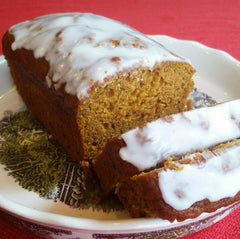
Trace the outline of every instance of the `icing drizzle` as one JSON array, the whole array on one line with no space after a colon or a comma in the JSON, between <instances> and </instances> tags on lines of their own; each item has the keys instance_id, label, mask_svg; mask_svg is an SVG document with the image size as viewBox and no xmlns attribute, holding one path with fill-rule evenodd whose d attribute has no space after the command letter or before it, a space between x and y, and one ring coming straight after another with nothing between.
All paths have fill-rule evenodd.
<instances>
[{"instance_id":1,"label":"icing drizzle","mask_svg":"<svg viewBox=\"0 0 240 239\"><path fill-rule=\"evenodd\" d=\"M160 44L152 40L135 30L119 22L100 16L87 13L64 13L62 14L53 14L44 16L18 24L10 28L10 33L14 35L15 39L12 45L13 50L24 48L33 51L36 58L44 57L49 63L50 69L46 78L49 87L54 86L57 90L63 83L67 93L75 95L80 99L88 96L89 90L94 83L105 86L105 79L128 70L137 68L139 66L152 68L156 63L160 64L163 61L184 61L183 59L171 53Z\"/></svg>"},{"instance_id":2,"label":"icing drizzle","mask_svg":"<svg viewBox=\"0 0 240 239\"><path fill-rule=\"evenodd\" d=\"M165 117L161 119L151 122L140 128L139 127L135 129L122 134L121 137L126 143L126 147L121 148L119 153L121 158L131 163L141 171L155 166L159 163L165 161L168 157L173 156L185 155L187 153L191 153L208 148L217 144L240 137L240 100L236 100L214 106L201 108L194 110Z\"/></svg>"},{"instance_id":3,"label":"icing drizzle","mask_svg":"<svg viewBox=\"0 0 240 239\"><path fill-rule=\"evenodd\" d=\"M161 190L164 201L177 210L183 210L188 208L197 201L208 199L211 201L217 201L223 198L234 197L240 190L240 186L239 182L240 178L240 141L236 141L235 143L222 147L216 149L212 152L208 151L201 153L193 154L187 157L191 164L176 164L183 170L172 170L168 169L165 171L163 170L158 173L159 181L159 186ZM193 161L201 156L201 161L199 164Z\"/></svg>"}]
</instances>

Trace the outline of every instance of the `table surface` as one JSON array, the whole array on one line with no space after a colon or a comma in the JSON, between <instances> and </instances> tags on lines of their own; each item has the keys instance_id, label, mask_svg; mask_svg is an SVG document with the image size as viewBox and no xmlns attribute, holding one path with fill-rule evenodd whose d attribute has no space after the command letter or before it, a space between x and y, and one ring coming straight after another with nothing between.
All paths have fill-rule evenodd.
<instances>
[{"instance_id":1,"label":"table surface","mask_svg":"<svg viewBox=\"0 0 240 239\"><path fill-rule=\"evenodd\" d=\"M239 42L240 36L240 0L204 0L200 1L184 0L171 0L167 1L161 0L123 0L119 1L101 0L70 0L66 1L62 0L40 0L36 1L22 0L9 0L1 4L0 11L1 22L0 27L0 37L2 37L5 31L12 25L22 21L31 19L41 15L63 12L90 12L118 20L131 26L146 34L157 34L166 35L180 39L184 39L197 41L214 48L224 50L240 61L240 46ZM228 238L234 239L240 238L240 209L237 209L221 221L209 227L198 232L184 237L184 239L217 238L221 239ZM9 220L5 213L0 212L0 239L23 239L30 238L35 239L40 238L27 231L16 227L14 223ZM0 54L2 54L1 45L0 47Z\"/></svg>"}]
</instances>

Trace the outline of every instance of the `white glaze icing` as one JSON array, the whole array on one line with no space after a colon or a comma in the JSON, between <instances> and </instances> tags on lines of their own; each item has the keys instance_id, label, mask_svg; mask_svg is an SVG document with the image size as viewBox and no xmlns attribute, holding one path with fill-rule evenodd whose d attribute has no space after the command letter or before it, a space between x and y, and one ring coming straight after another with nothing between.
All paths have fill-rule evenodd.
<instances>
[{"instance_id":1,"label":"white glaze icing","mask_svg":"<svg viewBox=\"0 0 240 239\"><path fill-rule=\"evenodd\" d=\"M183 155L187 153L192 153L229 140L240 137L240 100L236 100L234 101L228 102L211 107L206 107L173 115L170 117L166 117L152 122L143 127L134 129L123 134L121 137L126 143L126 147L122 147L119 153L121 158L131 163L141 171L156 166L156 164L164 161L170 156Z\"/></svg>"},{"instance_id":2,"label":"white glaze icing","mask_svg":"<svg viewBox=\"0 0 240 239\"><path fill-rule=\"evenodd\" d=\"M158 173L159 181L159 185L164 201L177 210L183 210L188 208L197 201L208 199L212 202L228 197L234 197L240 190L240 141L237 141L235 144L221 148L216 149L212 154L210 151L200 153L207 161L200 164L179 164L179 168L183 166L183 170L172 170L162 171ZM195 153L186 158L193 160Z\"/></svg>"},{"instance_id":3,"label":"white glaze icing","mask_svg":"<svg viewBox=\"0 0 240 239\"><path fill-rule=\"evenodd\" d=\"M103 86L106 84L105 79L109 77L130 69L134 69L140 66L152 68L157 63L159 64L164 61L184 61L183 59L171 53L161 45L135 30L119 22L100 16L87 13L83 14L79 13L66 13L62 14L55 14L43 16L35 19L18 24L10 28L10 33L14 35L15 39L12 45L13 50L23 48L33 50L35 58L44 57L50 63L50 69L46 78L49 86L53 85L57 90L64 82L66 92L75 95L80 99L88 96L88 92L93 83L98 82L98 84Z\"/></svg>"}]
</instances>

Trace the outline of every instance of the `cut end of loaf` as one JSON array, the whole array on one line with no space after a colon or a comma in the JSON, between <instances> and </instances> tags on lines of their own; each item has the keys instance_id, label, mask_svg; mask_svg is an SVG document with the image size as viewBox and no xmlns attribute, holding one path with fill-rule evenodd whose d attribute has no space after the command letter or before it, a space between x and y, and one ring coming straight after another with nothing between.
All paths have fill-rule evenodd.
<instances>
[{"instance_id":1,"label":"cut end of loaf","mask_svg":"<svg viewBox=\"0 0 240 239\"><path fill-rule=\"evenodd\" d=\"M103 87L99 87L93 90L89 98L87 98L79 108L77 118L80 130L83 136L83 143L86 150L83 153L85 158L91 159L98 153L103 145L111 138L138 126L142 125L148 122L164 116L184 111L187 104L187 98L192 89L193 84L192 77L195 71L189 63L177 62L166 62L156 66L151 70L147 68L142 68L120 75L116 79L111 81Z\"/></svg>"}]
</instances>

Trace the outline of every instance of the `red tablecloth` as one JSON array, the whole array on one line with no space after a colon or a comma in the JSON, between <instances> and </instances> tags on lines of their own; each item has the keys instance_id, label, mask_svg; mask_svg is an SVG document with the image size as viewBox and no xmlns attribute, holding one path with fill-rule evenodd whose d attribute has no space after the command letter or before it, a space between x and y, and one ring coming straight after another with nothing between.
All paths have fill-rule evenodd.
<instances>
[{"instance_id":1,"label":"red tablecloth","mask_svg":"<svg viewBox=\"0 0 240 239\"><path fill-rule=\"evenodd\" d=\"M195 40L211 47L224 50L240 61L240 0L204 0L200 1L184 0L122 0L118 1L102 0L66 0L40 0L36 1L22 0L10 0L4 1L2 0L0 10L1 23L0 26L0 37L2 37L5 31L12 25L25 20L31 19L40 15L61 12L90 12L106 16L123 22L141 31L146 34L160 34L167 35L181 39ZM185 239L212 238L218 239L229 238L234 239L240 238L240 209L237 210L219 222L205 229L193 234L184 237ZM22 239L31 238L35 239L39 238L28 232L18 228L6 219L5 214L0 214L0 239Z\"/></svg>"}]
</instances>

